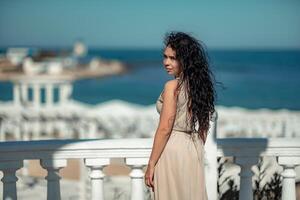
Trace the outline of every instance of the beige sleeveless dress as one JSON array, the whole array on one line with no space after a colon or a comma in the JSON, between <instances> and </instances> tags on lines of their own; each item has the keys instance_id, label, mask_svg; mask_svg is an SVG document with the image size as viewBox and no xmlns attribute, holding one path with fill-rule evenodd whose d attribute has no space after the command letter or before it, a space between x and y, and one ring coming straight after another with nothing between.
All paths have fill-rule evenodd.
<instances>
[{"instance_id":1,"label":"beige sleeveless dress","mask_svg":"<svg viewBox=\"0 0 300 200\"><path fill-rule=\"evenodd\" d=\"M191 128L188 126L187 119L188 114L187 111L187 96L184 87L181 87L178 97L177 104L177 109L176 116L172 131L168 141L154 169L154 200L208 200L205 183L204 166L204 146L202 141L196 134L191 132ZM161 93L156 103L157 112L161 112L163 101Z\"/></svg>"}]
</instances>

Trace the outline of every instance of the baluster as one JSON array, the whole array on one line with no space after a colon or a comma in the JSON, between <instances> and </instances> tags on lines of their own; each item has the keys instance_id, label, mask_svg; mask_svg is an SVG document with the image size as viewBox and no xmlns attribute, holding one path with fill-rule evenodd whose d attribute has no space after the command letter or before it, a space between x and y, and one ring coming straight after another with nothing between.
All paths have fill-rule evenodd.
<instances>
[{"instance_id":1,"label":"baluster","mask_svg":"<svg viewBox=\"0 0 300 200\"><path fill-rule=\"evenodd\" d=\"M146 164L147 165L149 158L126 158L126 164L130 166L132 170L131 171L130 175L131 179L131 200L140 200L144 199L144 186L145 188L144 179L144 175L143 168Z\"/></svg>"},{"instance_id":2,"label":"baluster","mask_svg":"<svg viewBox=\"0 0 300 200\"><path fill-rule=\"evenodd\" d=\"M27 119L23 121L22 124L22 140L25 141L29 140L30 138L30 121L29 123L28 119Z\"/></svg>"},{"instance_id":3,"label":"baluster","mask_svg":"<svg viewBox=\"0 0 300 200\"><path fill-rule=\"evenodd\" d=\"M51 107L52 107L54 102L53 93L54 92L53 85L52 83L47 83L46 86L46 106Z\"/></svg>"},{"instance_id":4,"label":"baluster","mask_svg":"<svg viewBox=\"0 0 300 200\"><path fill-rule=\"evenodd\" d=\"M97 138L97 127L98 129L97 124L95 120L96 119L90 118L89 117L88 128L88 138L92 139Z\"/></svg>"},{"instance_id":5,"label":"baluster","mask_svg":"<svg viewBox=\"0 0 300 200\"><path fill-rule=\"evenodd\" d=\"M33 131L32 138L37 140L41 138L41 129L40 120L38 116L35 116L33 119L32 126L33 124Z\"/></svg>"},{"instance_id":6,"label":"baluster","mask_svg":"<svg viewBox=\"0 0 300 200\"><path fill-rule=\"evenodd\" d=\"M59 170L67 165L67 160L65 159L42 159L41 161L41 165L43 168L47 170L48 174L46 177L47 183L47 200L60 200L61 198L60 188L60 184L59 180L61 179L59 174Z\"/></svg>"},{"instance_id":7,"label":"baluster","mask_svg":"<svg viewBox=\"0 0 300 200\"><path fill-rule=\"evenodd\" d=\"M91 169L90 178L91 178L92 192L92 200L104 200L103 180L105 176L105 175L102 170L105 166L109 165L110 161L110 159L108 158L86 158L88 159L84 159L84 162L87 167Z\"/></svg>"},{"instance_id":8,"label":"baluster","mask_svg":"<svg viewBox=\"0 0 300 200\"><path fill-rule=\"evenodd\" d=\"M23 161L24 167L22 169L22 173L21 171L22 176L28 176L29 174L29 160L25 160Z\"/></svg>"},{"instance_id":9,"label":"baluster","mask_svg":"<svg viewBox=\"0 0 300 200\"><path fill-rule=\"evenodd\" d=\"M66 84L66 97L67 99L65 100L69 101L71 97L73 88L72 84L70 82Z\"/></svg>"},{"instance_id":10,"label":"baluster","mask_svg":"<svg viewBox=\"0 0 300 200\"><path fill-rule=\"evenodd\" d=\"M16 171L21 168L22 168L23 164L23 162L21 161L3 161L5 162L0 162L0 170L3 171L3 177L1 180L3 184L3 200L17 200L17 194L16 183L18 179L16 176Z\"/></svg>"},{"instance_id":11,"label":"baluster","mask_svg":"<svg viewBox=\"0 0 300 200\"><path fill-rule=\"evenodd\" d=\"M21 85L21 94L22 104L25 105L27 104L28 100L28 88L27 84L23 82Z\"/></svg>"},{"instance_id":12,"label":"baluster","mask_svg":"<svg viewBox=\"0 0 300 200\"><path fill-rule=\"evenodd\" d=\"M13 130L15 135L15 139L17 140L21 140L22 138L20 125L20 123L21 125L20 120L18 120L15 122L15 126Z\"/></svg>"},{"instance_id":13,"label":"baluster","mask_svg":"<svg viewBox=\"0 0 300 200\"><path fill-rule=\"evenodd\" d=\"M20 100L20 84L15 82L13 88L13 101L15 106L20 106L21 101Z\"/></svg>"},{"instance_id":14,"label":"baluster","mask_svg":"<svg viewBox=\"0 0 300 200\"><path fill-rule=\"evenodd\" d=\"M78 163L80 164L80 188L79 199L85 199L89 200L91 199L90 190L91 189L90 185L90 181L86 168L85 164L82 162Z\"/></svg>"},{"instance_id":15,"label":"baluster","mask_svg":"<svg viewBox=\"0 0 300 200\"><path fill-rule=\"evenodd\" d=\"M69 88L68 84L66 83L64 83L60 85L59 88L59 102L60 104L64 104L67 103L69 96L70 96L69 91L72 91Z\"/></svg>"},{"instance_id":16,"label":"baluster","mask_svg":"<svg viewBox=\"0 0 300 200\"><path fill-rule=\"evenodd\" d=\"M296 188L295 182L296 174L295 169L296 165L300 165L300 158L298 157L278 157L278 164L283 166L283 171L281 174L283 178L282 185L282 199L285 200L296 200L296 191L295 186Z\"/></svg>"},{"instance_id":17,"label":"baluster","mask_svg":"<svg viewBox=\"0 0 300 200\"><path fill-rule=\"evenodd\" d=\"M38 83L35 83L33 86L33 96L34 106L35 108L39 108L40 106L41 101L40 86Z\"/></svg>"},{"instance_id":18,"label":"baluster","mask_svg":"<svg viewBox=\"0 0 300 200\"><path fill-rule=\"evenodd\" d=\"M4 125L5 127L6 120L0 119L0 141L5 141L6 135L5 134L5 130Z\"/></svg>"},{"instance_id":19,"label":"baluster","mask_svg":"<svg viewBox=\"0 0 300 200\"><path fill-rule=\"evenodd\" d=\"M240 174L240 184L239 199L248 200L253 200L253 197L252 180L253 173L250 168L258 162L258 157L235 157L235 163L239 165L240 165L241 169Z\"/></svg>"}]
</instances>

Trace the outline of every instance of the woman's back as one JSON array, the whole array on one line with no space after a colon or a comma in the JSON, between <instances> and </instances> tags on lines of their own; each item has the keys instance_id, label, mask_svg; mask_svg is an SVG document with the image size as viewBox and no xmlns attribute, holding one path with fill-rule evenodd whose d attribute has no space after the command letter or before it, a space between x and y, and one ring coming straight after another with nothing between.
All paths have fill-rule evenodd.
<instances>
[{"instance_id":1,"label":"woman's back","mask_svg":"<svg viewBox=\"0 0 300 200\"><path fill-rule=\"evenodd\" d=\"M154 178L154 194L155 200L200 200L207 200L207 194L205 185L204 166L204 150L202 141L197 137L195 133L191 133L191 129L187 122L188 120L187 103L188 101L185 87L181 87L177 99L176 115L172 131L169 139L160 158L155 167ZM157 110L160 114L163 105L162 91L156 103Z\"/></svg>"},{"instance_id":2,"label":"woman's back","mask_svg":"<svg viewBox=\"0 0 300 200\"><path fill-rule=\"evenodd\" d=\"M188 97L186 91L186 85L185 87L183 83L179 89L179 92L177 100L176 113L175 122L174 120L173 130L178 131L180 131L190 133L192 130L190 124L189 126L188 114L188 110L187 106L188 102ZM156 102L156 108L159 114L161 112L163 101L163 96L162 98L163 91L159 96Z\"/></svg>"}]
</instances>

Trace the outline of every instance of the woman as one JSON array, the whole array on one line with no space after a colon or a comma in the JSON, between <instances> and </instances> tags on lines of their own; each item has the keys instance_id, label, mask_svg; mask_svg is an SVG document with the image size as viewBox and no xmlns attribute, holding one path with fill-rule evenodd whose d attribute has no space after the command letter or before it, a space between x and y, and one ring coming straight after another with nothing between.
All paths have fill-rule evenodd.
<instances>
[{"instance_id":1,"label":"woman","mask_svg":"<svg viewBox=\"0 0 300 200\"><path fill-rule=\"evenodd\" d=\"M165 41L164 57L163 64L168 74L174 76L174 79L169 81L165 84L164 88L156 103L157 110L160 114L160 121L155 136L152 150L145 176L145 184L154 191L154 200L208 200L205 184L204 167L204 147L211 118L214 111L215 92L212 80L213 76L209 68L208 60L203 47L196 39L185 33L179 32L172 32L166 36Z\"/></svg>"}]
</instances>

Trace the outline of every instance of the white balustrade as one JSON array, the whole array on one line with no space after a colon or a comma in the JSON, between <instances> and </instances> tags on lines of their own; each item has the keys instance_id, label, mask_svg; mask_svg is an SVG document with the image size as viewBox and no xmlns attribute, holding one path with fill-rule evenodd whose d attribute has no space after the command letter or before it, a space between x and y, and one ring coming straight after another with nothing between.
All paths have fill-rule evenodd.
<instances>
[{"instance_id":1,"label":"white balustrade","mask_svg":"<svg viewBox=\"0 0 300 200\"><path fill-rule=\"evenodd\" d=\"M127 158L125 163L131 167L131 171L130 175L131 179L131 200L143 200L144 198L144 176L143 167L147 165L148 161L148 158Z\"/></svg>"},{"instance_id":2,"label":"white balustrade","mask_svg":"<svg viewBox=\"0 0 300 200\"><path fill-rule=\"evenodd\" d=\"M68 83L64 83L64 84L59 85L59 102L60 104L64 104L68 101L70 94L70 87Z\"/></svg>"},{"instance_id":3,"label":"white balustrade","mask_svg":"<svg viewBox=\"0 0 300 200\"><path fill-rule=\"evenodd\" d=\"M296 199L295 180L296 176L295 167L298 165L300 165L300 157L294 157L291 155L292 156L284 157L279 156L278 159L278 164L283 166L283 171L281 174L283 178L282 183L282 199L287 200L294 200Z\"/></svg>"},{"instance_id":4,"label":"white balustrade","mask_svg":"<svg viewBox=\"0 0 300 200\"><path fill-rule=\"evenodd\" d=\"M67 165L67 160L65 159L42 159L41 162L41 166L47 170L48 174L46 177L47 183L47 200L60 200L61 198L60 189L60 185L59 181L60 179L59 170Z\"/></svg>"},{"instance_id":5,"label":"white balustrade","mask_svg":"<svg viewBox=\"0 0 300 200\"><path fill-rule=\"evenodd\" d=\"M299 137L299 112L295 111L285 111L263 110L258 109L256 110L252 110L235 108L231 108L217 107L218 112L220 116L218 132L218 137L238 136L257 137L255 136L274 137ZM297 125L298 129L293 128Z\"/></svg>"},{"instance_id":6,"label":"white balustrade","mask_svg":"<svg viewBox=\"0 0 300 200\"><path fill-rule=\"evenodd\" d=\"M5 129L5 124L2 122L5 120L2 120L4 119L0 120L0 141L5 141L5 131L4 133Z\"/></svg>"},{"instance_id":7,"label":"white balustrade","mask_svg":"<svg viewBox=\"0 0 300 200\"><path fill-rule=\"evenodd\" d=\"M3 200L17 200L17 196L16 183L18 179L16 176L16 171L22 167L23 165L22 161L17 161L14 160L10 161L0 161L0 169L3 173L3 177L1 180L3 184Z\"/></svg>"},{"instance_id":8,"label":"white balustrade","mask_svg":"<svg viewBox=\"0 0 300 200\"><path fill-rule=\"evenodd\" d=\"M71 85L68 81L66 84L66 91L67 89L66 95L68 101L71 97L73 90L73 88L72 83Z\"/></svg>"},{"instance_id":9,"label":"white balustrade","mask_svg":"<svg viewBox=\"0 0 300 200\"><path fill-rule=\"evenodd\" d=\"M32 124L32 138L36 140L40 139L39 138L40 133L41 129L41 125L38 117L34 118L31 124Z\"/></svg>"},{"instance_id":10,"label":"white balustrade","mask_svg":"<svg viewBox=\"0 0 300 200\"><path fill-rule=\"evenodd\" d=\"M87 131L88 135L88 138L92 139L93 138L97 138L97 127L98 129L97 124L95 121L96 120L90 119L88 122L88 133Z\"/></svg>"},{"instance_id":11,"label":"white balustrade","mask_svg":"<svg viewBox=\"0 0 300 200\"><path fill-rule=\"evenodd\" d=\"M85 165L91 169L92 197L93 200L103 199L103 181L104 175L102 171L103 167L109 164L110 158L139 158L135 161L129 159L128 163L134 165L134 169L132 173L133 184L133 188L141 187L143 183L143 175L141 166L145 166L151 150L152 140L148 139L120 139L118 140L54 140L32 141L8 142L0 143L0 163L6 163L12 158L20 160L41 159L41 165L49 172L46 178L48 182L47 191L47 199L55 200L60 198L60 187L59 180L60 178L58 173L61 168L66 166L66 161L73 158L84 159ZM9 192L16 195L16 191L10 190L13 192ZM6 170L2 166L1 170ZM2 183L6 186L6 181ZM142 172L137 175L136 172Z\"/></svg>"},{"instance_id":12,"label":"white balustrade","mask_svg":"<svg viewBox=\"0 0 300 200\"><path fill-rule=\"evenodd\" d=\"M24 141L28 141L30 138L29 131L30 133L30 125L28 121L27 120L23 122L21 128L22 126L22 140Z\"/></svg>"},{"instance_id":13,"label":"white balustrade","mask_svg":"<svg viewBox=\"0 0 300 200\"><path fill-rule=\"evenodd\" d=\"M84 159L84 162L86 166L90 168L91 172L90 174L92 189L92 200L104 200L104 197L103 180L105 176L105 175L103 172L103 168L108 165L109 165L110 161L110 159L108 158L92 158L88 159Z\"/></svg>"},{"instance_id":14,"label":"white balustrade","mask_svg":"<svg viewBox=\"0 0 300 200\"><path fill-rule=\"evenodd\" d=\"M26 84L22 84L21 87L21 93L22 101L23 103L27 103L28 101L28 85Z\"/></svg>"},{"instance_id":15,"label":"white balustrade","mask_svg":"<svg viewBox=\"0 0 300 200\"><path fill-rule=\"evenodd\" d=\"M46 106L50 107L52 106L54 101L53 94L54 90L53 88L53 84L49 83L47 83L45 88L46 90Z\"/></svg>"},{"instance_id":16,"label":"white balustrade","mask_svg":"<svg viewBox=\"0 0 300 200\"><path fill-rule=\"evenodd\" d=\"M36 108L40 107L41 101L40 85L36 83L33 85L33 97L34 107L38 107Z\"/></svg>"},{"instance_id":17,"label":"white balustrade","mask_svg":"<svg viewBox=\"0 0 300 200\"><path fill-rule=\"evenodd\" d=\"M109 165L109 160L113 158L124 158L126 163L131 169L130 177L131 179L131 200L142 200L144 197L144 176L143 169L147 163L151 150L153 139L111 139L109 140L52 140L36 141L0 142L0 168L4 173L4 177L2 180L4 187L4 194L8 197L16 198L17 194L15 189L16 181L15 173L17 169L22 168L22 160L40 159L42 165L48 172L48 191L47 193L48 199L60 199L59 169L66 166L67 159L83 159L85 166L91 169L90 175L92 188L92 200L104 198L103 184L104 174L102 170L107 165ZM282 174L283 178L282 199L289 200L295 200L295 167L300 165L300 138L273 138L269 139L257 138L228 138L226 139L215 139L217 146L217 151L214 157L207 157L206 168L212 168L206 172L214 172L212 163L219 157L234 157L236 164L241 165L240 182L240 199L252 199L252 178L251 167L257 163L259 157L272 156L278 157L278 163L284 167ZM216 174L212 173L213 177L208 174L206 183L208 189L216 185ZM207 191L210 199L217 200L216 188ZM206 144L208 147L213 140L208 139ZM211 163L210 159L214 160ZM209 155L209 152L205 152Z\"/></svg>"},{"instance_id":18,"label":"white balustrade","mask_svg":"<svg viewBox=\"0 0 300 200\"><path fill-rule=\"evenodd\" d=\"M253 172L252 174L251 167L254 165L258 163L258 157L235 157L235 163L239 165L240 165L241 169L240 174L240 184L239 199L248 200L253 200L252 180Z\"/></svg>"},{"instance_id":19,"label":"white balustrade","mask_svg":"<svg viewBox=\"0 0 300 200\"><path fill-rule=\"evenodd\" d=\"M19 124L17 124L16 128L15 128L15 133L17 133L15 134L16 135L17 140L21 140L22 137L22 135L21 135L21 130ZM19 122L18 122L19 123Z\"/></svg>"},{"instance_id":20,"label":"white balustrade","mask_svg":"<svg viewBox=\"0 0 300 200\"><path fill-rule=\"evenodd\" d=\"M298 165L300 165L300 138L273 138L269 139L265 138L227 138L225 139L217 139L218 149L218 157L231 156L235 158L236 163L241 166L240 189L240 194L239 192L240 199L253 199L252 188L252 182L251 180L252 176L251 167L258 162L258 157L270 156L274 156L278 158L278 164L283 165L285 169L282 174L283 178L283 190L282 188L283 195L282 199L286 200L295 200L295 193L292 191L295 191L295 179L294 168Z\"/></svg>"},{"instance_id":21,"label":"white balustrade","mask_svg":"<svg viewBox=\"0 0 300 200\"><path fill-rule=\"evenodd\" d=\"M20 85L18 83L14 83L13 90L13 101L15 106L20 106Z\"/></svg>"}]
</instances>

